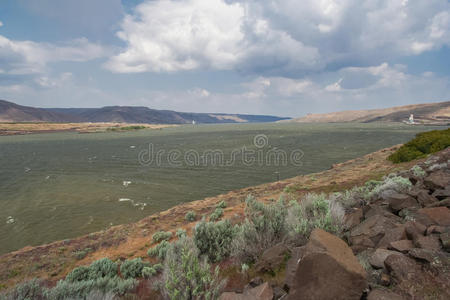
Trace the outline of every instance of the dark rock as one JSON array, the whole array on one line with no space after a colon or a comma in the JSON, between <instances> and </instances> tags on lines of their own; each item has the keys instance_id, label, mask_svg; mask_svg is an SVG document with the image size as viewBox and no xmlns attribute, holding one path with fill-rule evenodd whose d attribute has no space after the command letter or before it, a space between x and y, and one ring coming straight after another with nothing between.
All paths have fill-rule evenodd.
<instances>
[{"instance_id":1,"label":"dark rock","mask_svg":"<svg viewBox=\"0 0 450 300\"><path fill-rule=\"evenodd\" d=\"M384 236L387 229L395 227L398 223L391 219L380 215L373 215L354 228L349 235L349 241L351 245L358 245L363 246L369 248L374 248Z\"/></svg>"},{"instance_id":2,"label":"dark rock","mask_svg":"<svg viewBox=\"0 0 450 300\"><path fill-rule=\"evenodd\" d=\"M385 217L397 222L401 222L401 218L395 215L391 212L388 210L388 206L382 206L374 204L373 204L365 206L364 209L364 215L365 219L368 219L372 217L377 215Z\"/></svg>"},{"instance_id":3,"label":"dark rock","mask_svg":"<svg viewBox=\"0 0 450 300\"><path fill-rule=\"evenodd\" d=\"M255 266L256 272L264 272L275 271L282 264L286 262L288 257L290 256L291 252L287 246L281 243L280 243L264 251L262 255L258 260Z\"/></svg>"},{"instance_id":4,"label":"dark rock","mask_svg":"<svg viewBox=\"0 0 450 300\"><path fill-rule=\"evenodd\" d=\"M440 242L438 237L431 235L427 236L424 236L420 237L413 241L416 247L431 250L440 250L441 248Z\"/></svg>"},{"instance_id":5,"label":"dark rock","mask_svg":"<svg viewBox=\"0 0 450 300\"><path fill-rule=\"evenodd\" d=\"M430 175L424 178L424 183L429 189L433 190L444 189L448 186L450 185L450 174L442 170L440 170L430 174Z\"/></svg>"},{"instance_id":6,"label":"dark rock","mask_svg":"<svg viewBox=\"0 0 450 300\"><path fill-rule=\"evenodd\" d=\"M289 289L294 284L295 280L295 274L297 269L297 265L299 261L306 251L306 246L302 246L302 247L293 248L291 256L286 265L285 280L285 286Z\"/></svg>"},{"instance_id":7,"label":"dark rock","mask_svg":"<svg viewBox=\"0 0 450 300\"><path fill-rule=\"evenodd\" d=\"M287 299L309 299L313 300L318 299L352 299L359 300L367 286L366 272L359 263L357 259L344 241L320 229L315 229L311 234L310 239L306 247L305 252L298 263L293 284L290 288Z\"/></svg>"},{"instance_id":8,"label":"dark rock","mask_svg":"<svg viewBox=\"0 0 450 300\"><path fill-rule=\"evenodd\" d=\"M388 248L390 244L391 243L395 241L406 239L406 234L405 227L406 226L402 225L395 226L397 227L387 229L384 236L383 237L379 242L377 245L378 248Z\"/></svg>"},{"instance_id":9,"label":"dark rock","mask_svg":"<svg viewBox=\"0 0 450 300\"><path fill-rule=\"evenodd\" d=\"M384 199L389 203L389 207L395 212L397 212L405 208L415 207L419 207L419 205L417 201L412 197L408 195L404 194L396 193L391 194Z\"/></svg>"},{"instance_id":10,"label":"dark rock","mask_svg":"<svg viewBox=\"0 0 450 300\"><path fill-rule=\"evenodd\" d=\"M256 278L252 278L248 284L244 287L244 291L245 290L251 289L260 285L264 283L263 279L260 277L254 277Z\"/></svg>"},{"instance_id":11,"label":"dark rock","mask_svg":"<svg viewBox=\"0 0 450 300\"><path fill-rule=\"evenodd\" d=\"M421 189L417 194L416 198L418 203L423 207L434 203L438 201L437 198L429 194L427 190L425 190Z\"/></svg>"},{"instance_id":12,"label":"dark rock","mask_svg":"<svg viewBox=\"0 0 450 300\"><path fill-rule=\"evenodd\" d=\"M413 258L425 261L434 265L439 264L445 265L449 265L449 260L450 256L443 253L439 251L434 250L424 249L415 248L413 249L412 249L408 252L409 256L413 257Z\"/></svg>"},{"instance_id":13,"label":"dark rock","mask_svg":"<svg viewBox=\"0 0 450 300\"><path fill-rule=\"evenodd\" d=\"M396 253L391 255L387 257L385 261L385 265L394 279L395 280L400 283L406 281L411 280L413 276L421 273L421 269L419 265L412 259L400 253Z\"/></svg>"},{"instance_id":14,"label":"dark rock","mask_svg":"<svg viewBox=\"0 0 450 300\"><path fill-rule=\"evenodd\" d=\"M432 195L434 197L438 199L438 200L442 200L448 197L450 197L450 186L448 186L444 189L440 189L435 191Z\"/></svg>"},{"instance_id":15,"label":"dark rock","mask_svg":"<svg viewBox=\"0 0 450 300\"><path fill-rule=\"evenodd\" d=\"M397 294L387 290L381 289L373 289L368 295L367 300L403 300L406 299Z\"/></svg>"},{"instance_id":16,"label":"dark rock","mask_svg":"<svg viewBox=\"0 0 450 300\"><path fill-rule=\"evenodd\" d=\"M273 288L273 298L274 300L283 299L287 296L287 294L285 290L277 286L276 286L274 287Z\"/></svg>"},{"instance_id":17,"label":"dark rock","mask_svg":"<svg viewBox=\"0 0 450 300\"><path fill-rule=\"evenodd\" d=\"M426 231L426 235L430 235L434 233L440 234L450 230L446 229L446 227L433 225L431 226L429 226Z\"/></svg>"},{"instance_id":18,"label":"dark rock","mask_svg":"<svg viewBox=\"0 0 450 300\"><path fill-rule=\"evenodd\" d=\"M349 230L360 224L363 218L363 210L360 208L356 208L358 209L353 209L353 211L349 213L346 214L344 218L344 227L348 230Z\"/></svg>"},{"instance_id":19,"label":"dark rock","mask_svg":"<svg viewBox=\"0 0 450 300\"><path fill-rule=\"evenodd\" d=\"M273 291L270 285L267 282L255 287L247 290L243 292L245 293L225 292L220 295L219 300L272 300L273 298Z\"/></svg>"},{"instance_id":20,"label":"dark rock","mask_svg":"<svg viewBox=\"0 0 450 300\"><path fill-rule=\"evenodd\" d=\"M411 249L414 248L414 245L412 241L408 240L401 240L399 241L391 242L389 247L388 248L399 252L406 253Z\"/></svg>"},{"instance_id":21,"label":"dark rock","mask_svg":"<svg viewBox=\"0 0 450 300\"><path fill-rule=\"evenodd\" d=\"M385 259L390 255L397 253L397 252L389 250L383 249L376 249L374 253L370 256L369 261L369 262L373 267L378 269L386 267L384 265L384 263Z\"/></svg>"},{"instance_id":22,"label":"dark rock","mask_svg":"<svg viewBox=\"0 0 450 300\"><path fill-rule=\"evenodd\" d=\"M450 252L450 232L446 232L441 234L440 233L440 238L443 248L448 252Z\"/></svg>"},{"instance_id":23,"label":"dark rock","mask_svg":"<svg viewBox=\"0 0 450 300\"><path fill-rule=\"evenodd\" d=\"M446 198L446 199L436 202L427 206L428 207L441 207L439 206L450 208L450 198Z\"/></svg>"},{"instance_id":24,"label":"dark rock","mask_svg":"<svg viewBox=\"0 0 450 300\"><path fill-rule=\"evenodd\" d=\"M442 207L423 208L418 211L418 213L426 216L435 222L436 225L445 226L450 226L450 210L449 208L440 206Z\"/></svg>"},{"instance_id":25,"label":"dark rock","mask_svg":"<svg viewBox=\"0 0 450 300\"><path fill-rule=\"evenodd\" d=\"M422 224L416 222L410 221L408 221L408 222L404 224L407 237L412 240L414 240L424 235L427 228L427 227Z\"/></svg>"},{"instance_id":26,"label":"dark rock","mask_svg":"<svg viewBox=\"0 0 450 300\"><path fill-rule=\"evenodd\" d=\"M388 274L384 273L382 273L380 277L380 284L384 286L389 286L391 283L391 278Z\"/></svg>"}]
</instances>

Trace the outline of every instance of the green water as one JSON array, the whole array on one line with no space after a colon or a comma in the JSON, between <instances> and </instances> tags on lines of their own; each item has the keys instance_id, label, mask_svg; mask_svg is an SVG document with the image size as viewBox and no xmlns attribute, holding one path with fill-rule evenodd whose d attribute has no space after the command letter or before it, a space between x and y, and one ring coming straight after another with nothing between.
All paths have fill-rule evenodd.
<instances>
[{"instance_id":1,"label":"green water","mask_svg":"<svg viewBox=\"0 0 450 300\"><path fill-rule=\"evenodd\" d=\"M382 148L407 141L417 132L434 129L430 127L382 124L250 124L230 125L203 125L119 133L114 132L93 134L61 133L0 137L0 254L29 245L36 245L60 239L70 238L116 225L136 221L150 214L167 209L177 204L223 193L231 190L276 180L277 176L284 178L328 169L333 163L340 162L366 154ZM245 147L255 150L281 149L288 154L297 149L303 150L302 165L289 164L285 166L261 164L246 165L242 161L242 155L237 155L234 163L227 166L208 165L194 165L181 161L181 166L174 166L167 163L167 156L162 155L161 164L141 165L138 160L138 154L149 147L151 142L155 150L177 150L182 153L193 149L200 154L209 149L220 149L227 157L233 150ZM264 148L256 148L253 143L254 135L263 134L269 138Z\"/></svg>"}]
</instances>

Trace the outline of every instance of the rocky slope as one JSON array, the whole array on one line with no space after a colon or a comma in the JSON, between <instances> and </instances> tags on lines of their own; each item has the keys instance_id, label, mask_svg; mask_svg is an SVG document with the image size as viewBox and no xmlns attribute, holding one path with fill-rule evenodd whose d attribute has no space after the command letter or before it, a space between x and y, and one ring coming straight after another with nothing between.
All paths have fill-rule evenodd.
<instances>
[{"instance_id":1,"label":"rocky slope","mask_svg":"<svg viewBox=\"0 0 450 300\"><path fill-rule=\"evenodd\" d=\"M450 124L450 101L445 102L421 104L393 107L384 109L362 110L354 110L320 114L309 114L303 117L289 120L293 122L310 123L322 123L345 122L360 122L364 123L375 122L400 122L408 120L410 114L413 114L416 122L427 124Z\"/></svg>"}]
</instances>

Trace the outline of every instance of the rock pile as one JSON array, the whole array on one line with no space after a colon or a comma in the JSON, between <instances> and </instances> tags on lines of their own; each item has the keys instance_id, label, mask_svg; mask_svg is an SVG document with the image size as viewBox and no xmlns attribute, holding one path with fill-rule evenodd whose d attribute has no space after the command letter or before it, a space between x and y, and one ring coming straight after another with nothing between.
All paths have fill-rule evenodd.
<instances>
[{"instance_id":1,"label":"rock pile","mask_svg":"<svg viewBox=\"0 0 450 300\"><path fill-rule=\"evenodd\" d=\"M409 180L412 184L411 188L403 192L387 190L369 204L353 208L346 213L344 222L345 230L343 240L318 228L313 231L307 244L298 248L290 249L282 244L277 245L265 251L255 266L260 271L270 270L285 262L286 254L291 258L287 261L285 284L282 288L275 285L271 286L261 280L260 285L247 286L244 293L224 293L220 299L355 299L381 300L386 299L450 299L450 147L430 158L418 167L396 174Z\"/></svg>"}]
</instances>

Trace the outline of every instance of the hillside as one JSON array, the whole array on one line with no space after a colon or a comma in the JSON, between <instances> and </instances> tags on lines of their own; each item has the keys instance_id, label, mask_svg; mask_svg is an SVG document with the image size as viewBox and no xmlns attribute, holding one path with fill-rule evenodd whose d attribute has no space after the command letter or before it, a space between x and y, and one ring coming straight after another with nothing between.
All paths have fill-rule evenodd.
<instances>
[{"instance_id":1,"label":"hillside","mask_svg":"<svg viewBox=\"0 0 450 300\"><path fill-rule=\"evenodd\" d=\"M135 123L158 124L188 124L194 121L197 123L236 123L259 122L272 122L289 119L281 117L261 115L227 114L217 113L201 113L179 112L167 110L157 110L146 107L122 106L110 106L99 108L36 108L27 106L23 106L10 102L4 100L0 100L0 122L57 122L61 123L76 122L104 122Z\"/></svg>"},{"instance_id":2,"label":"hillside","mask_svg":"<svg viewBox=\"0 0 450 300\"><path fill-rule=\"evenodd\" d=\"M410 114L414 114L414 120L419 123L428 124L446 124L450 123L450 101L447 102L420 104L401 106L383 109L363 110L353 110L320 114L309 114L303 117L290 120L291 122L312 123L324 123L347 122L359 122L363 123L376 122L402 122L408 120Z\"/></svg>"},{"instance_id":3,"label":"hillside","mask_svg":"<svg viewBox=\"0 0 450 300\"><path fill-rule=\"evenodd\" d=\"M18 105L14 103L3 100L0 100L0 122L79 122L82 120L76 116L68 115L57 112L48 111L44 109Z\"/></svg>"}]
</instances>

